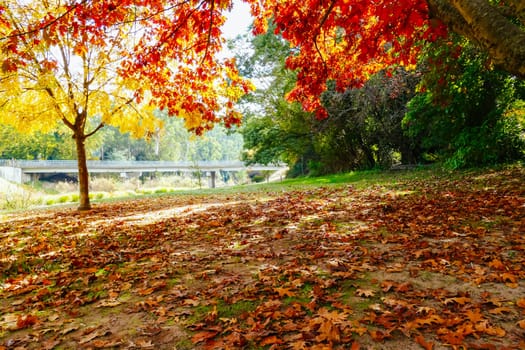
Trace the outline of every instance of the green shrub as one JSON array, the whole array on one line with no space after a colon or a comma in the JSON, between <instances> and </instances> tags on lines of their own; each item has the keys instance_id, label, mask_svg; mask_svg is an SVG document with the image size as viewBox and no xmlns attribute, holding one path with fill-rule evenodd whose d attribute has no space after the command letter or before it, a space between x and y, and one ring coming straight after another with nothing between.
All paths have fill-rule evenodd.
<instances>
[{"instance_id":1,"label":"green shrub","mask_svg":"<svg viewBox=\"0 0 525 350\"><path fill-rule=\"evenodd\" d=\"M69 201L70 199L71 198L67 195L63 195L65 196L60 196L58 199L58 203L65 203Z\"/></svg>"}]
</instances>

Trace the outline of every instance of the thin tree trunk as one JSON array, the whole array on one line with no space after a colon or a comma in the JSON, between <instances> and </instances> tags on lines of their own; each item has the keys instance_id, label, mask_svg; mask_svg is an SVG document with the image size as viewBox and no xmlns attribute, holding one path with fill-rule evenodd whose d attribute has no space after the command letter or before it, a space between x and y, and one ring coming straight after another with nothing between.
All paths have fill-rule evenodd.
<instances>
[{"instance_id":1,"label":"thin tree trunk","mask_svg":"<svg viewBox=\"0 0 525 350\"><path fill-rule=\"evenodd\" d=\"M79 210L90 210L91 206L89 196L89 176L87 167L87 163L85 145L85 137L81 136L75 136L76 147L78 168L79 194Z\"/></svg>"}]
</instances>

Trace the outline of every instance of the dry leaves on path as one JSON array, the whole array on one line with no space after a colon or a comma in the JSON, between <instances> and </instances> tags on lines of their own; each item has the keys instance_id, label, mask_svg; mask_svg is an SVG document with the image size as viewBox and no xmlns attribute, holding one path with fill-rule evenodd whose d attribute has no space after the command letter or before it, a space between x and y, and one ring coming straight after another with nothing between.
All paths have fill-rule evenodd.
<instances>
[{"instance_id":1,"label":"dry leaves on path","mask_svg":"<svg viewBox=\"0 0 525 350\"><path fill-rule=\"evenodd\" d=\"M497 172L467 175L454 179L439 177L417 180L402 177L392 183L359 188L347 184L298 190L206 196L172 196L98 205L93 211L56 210L31 213L0 223L0 349L82 348L167 349L267 348L272 349L365 349L369 348L442 349L519 349L525 347L525 195L525 172L521 167Z\"/></svg>"}]
</instances>

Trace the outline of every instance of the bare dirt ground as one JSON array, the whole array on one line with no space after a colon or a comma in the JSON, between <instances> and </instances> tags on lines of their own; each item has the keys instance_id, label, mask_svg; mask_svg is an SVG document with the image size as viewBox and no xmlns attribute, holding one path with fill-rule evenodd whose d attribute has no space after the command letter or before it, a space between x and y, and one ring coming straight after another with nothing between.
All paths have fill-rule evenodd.
<instances>
[{"instance_id":1,"label":"bare dirt ground","mask_svg":"<svg viewBox=\"0 0 525 350\"><path fill-rule=\"evenodd\" d=\"M0 349L525 349L525 169L517 166L506 170L450 176L429 176L419 179L392 174L392 181L358 187L348 184L281 191L197 196L175 196L102 204L85 213L67 209L14 213L0 222Z\"/></svg>"}]
</instances>

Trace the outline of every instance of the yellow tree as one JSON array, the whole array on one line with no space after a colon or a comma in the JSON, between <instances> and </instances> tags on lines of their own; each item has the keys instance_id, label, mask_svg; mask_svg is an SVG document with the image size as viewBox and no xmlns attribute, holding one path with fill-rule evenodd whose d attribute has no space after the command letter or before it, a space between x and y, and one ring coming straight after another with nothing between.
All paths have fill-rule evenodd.
<instances>
[{"instance_id":1,"label":"yellow tree","mask_svg":"<svg viewBox=\"0 0 525 350\"><path fill-rule=\"evenodd\" d=\"M105 125L113 125L138 137L146 136L162 126L152 113L155 108L165 109L171 114L185 119L187 128L199 134L220 121L227 126L240 123L241 116L234 108L235 101L252 88L250 83L240 78L232 60L216 58L223 44L220 28L224 21L223 12L231 7L231 1L152 0L45 0L39 1L17 0L0 0L0 122L13 125L23 132L46 131L61 123L69 128L75 141L78 164L80 201L79 210L91 209L89 194L89 179L85 141Z\"/></svg>"}]
</instances>

